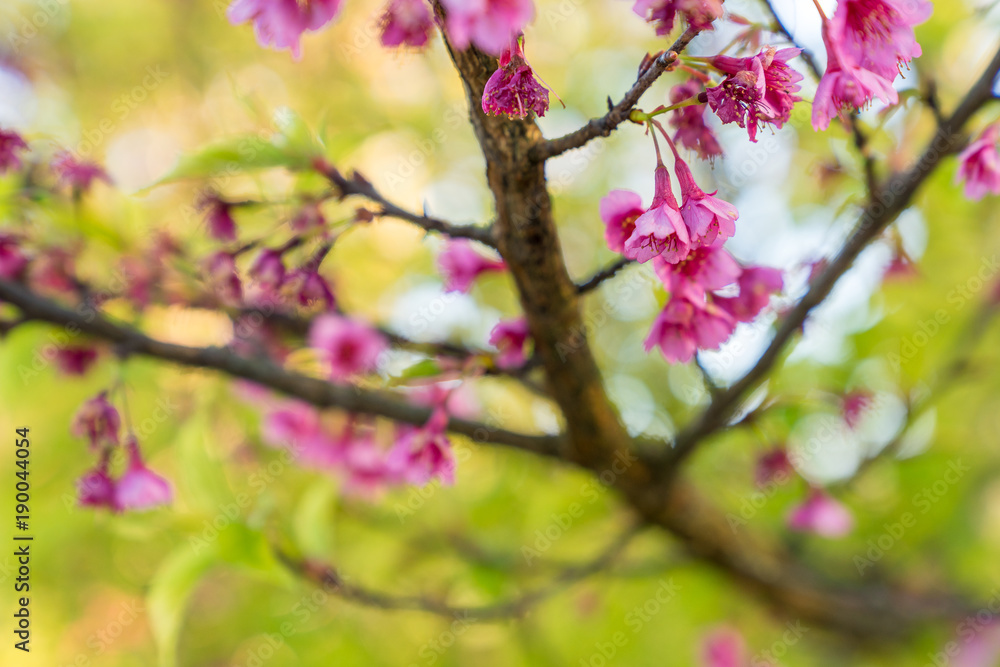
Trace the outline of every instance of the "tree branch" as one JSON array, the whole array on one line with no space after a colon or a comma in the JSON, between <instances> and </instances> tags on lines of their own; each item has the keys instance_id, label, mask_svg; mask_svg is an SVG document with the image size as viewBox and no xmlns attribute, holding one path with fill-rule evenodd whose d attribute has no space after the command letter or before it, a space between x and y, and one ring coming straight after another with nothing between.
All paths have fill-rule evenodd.
<instances>
[{"instance_id":1,"label":"tree branch","mask_svg":"<svg viewBox=\"0 0 1000 667\"><path fill-rule=\"evenodd\" d=\"M596 289L606 281L612 278L621 270L634 261L624 258L620 258L596 273L584 282L577 285L577 292L582 295L590 292Z\"/></svg>"}]
</instances>

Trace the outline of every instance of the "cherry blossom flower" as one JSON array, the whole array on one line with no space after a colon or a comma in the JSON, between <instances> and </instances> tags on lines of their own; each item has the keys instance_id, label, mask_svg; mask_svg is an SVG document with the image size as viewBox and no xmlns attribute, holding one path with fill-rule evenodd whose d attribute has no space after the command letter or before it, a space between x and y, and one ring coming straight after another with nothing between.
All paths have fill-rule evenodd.
<instances>
[{"instance_id":1,"label":"cherry blossom flower","mask_svg":"<svg viewBox=\"0 0 1000 667\"><path fill-rule=\"evenodd\" d=\"M252 21L258 43L263 47L272 47L277 50L288 49L296 60L301 57L300 38L307 31L317 31L333 20L340 10L342 0L236 0L228 7L227 14L228 20L234 25Z\"/></svg>"},{"instance_id":2,"label":"cherry blossom flower","mask_svg":"<svg viewBox=\"0 0 1000 667\"><path fill-rule=\"evenodd\" d=\"M506 264L501 260L494 260L483 256L474 248L471 242L465 239L449 240L444 250L438 255L438 267L445 279L445 291L467 293L478 276L486 272L506 270Z\"/></svg>"},{"instance_id":3,"label":"cherry blossom flower","mask_svg":"<svg viewBox=\"0 0 1000 667\"><path fill-rule=\"evenodd\" d=\"M84 437L88 439L91 447L96 449L104 445L113 446L119 443L120 418L118 412L107 399L107 392L102 392L85 402L74 417L71 427L71 433L77 437Z\"/></svg>"},{"instance_id":4,"label":"cherry blossom flower","mask_svg":"<svg viewBox=\"0 0 1000 667\"><path fill-rule=\"evenodd\" d=\"M0 129L0 175L8 171L20 168L21 164L21 158L19 154L28 148L27 144L21 136L16 131Z\"/></svg>"},{"instance_id":5,"label":"cherry blossom flower","mask_svg":"<svg viewBox=\"0 0 1000 667\"><path fill-rule=\"evenodd\" d=\"M788 516L787 523L792 530L812 533L822 537L833 538L843 537L853 530L854 521L850 511L843 505L821 490L813 488L804 502L794 508Z\"/></svg>"},{"instance_id":6,"label":"cherry blossom flower","mask_svg":"<svg viewBox=\"0 0 1000 667\"><path fill-rule=\"evenodd\" d=\"M445 433L449 415L440 407L434 411L426 424L420 428L404 425L397 427L397 441L390 450L386 462L395 479L416 485L424 485L437 477L443 484L450 485L454 483L455 461L450 442Z\"/></svg>"},{"instance_id":7,"label":"cherry blossom flower","mask_svg":"<svg viewBox=\"0 0 1000 667\"><path fill-rule=\"evenodd\" d=\"M263 249L257 257L249 270L249 276L254 281L254 285L267 295L274 295L284 282L286 275L286 271L280 251L272 249Z\"/></svg>"},{"instance_id":8,"label":"cherry blossom flower","mask_svg":"<svg viewBox=\"0 0 1000 667\"><path fill-rule=\"evenodd\" d=\"M387 454L375 441L371 436L366 434L354 437L346 445L342 468L345 476L343 492L348 495L371 499L376 498L385 486L397 481L396 472L391 466Z\"/></svg>"},{"instance_id":9,"label":"cherry blossom flower","mask_svg":"<svg viewBox=\"0 0 1000 667\"><path fill-rule=\"evenodd\" d=\"M525 118L530 111L539 116L544 116L549 107L549 90L536 80L533 70L526 60L518 37L513 37L509 45L502 53L497 70L491 75L485 87L481 103L483 112L489 115L505 115L509 118Z\"/></svg>"},{"instance_id":10,"label":"cherry blossom flower","mask_svg":"<svg viewBox=\"0 0 1000 667\"><path fill-rule=\"evenodd\" d=\"M14 280L18 279L28 263L27 258L22 251L16 238L7 234L0 234L0 278L8 280Z\"/></svg>"},{"instance_id":11,"label":"cherry blossom flower","mask_svg":"<svg viewBox=\"0 0 1000 667\"><path fill-rule=\"evenodd\" d=\"M891 82L876 72L863 68L851 59L844 51L843 37L833 32L832 23L824 18L822 32L827 51L827 68L818 85L813 104L812 123L815 130L819 131L827 129L833 116L838 115L842 116L857 109L864 108L876 97L886 104L897 104L899 95L893 88Z\"/></svg>"},{"instance_id":12,"label":"cherry blossom flower","mask_svg":"<svg viewBox=\"0 0 1000 667\"><path fill-rule=\"evenodd\" d=\"M199 208L205 211L205 219L208 226L209 233L211 237L220 241L232 241L236 239L236 224L232 214L232 204L222 200L217 194L209 193L202 197L198 205Z\"/></svg>"},{"instance_id":13,"label":"cherry blossom flower","mask_svg":"<svg viewBox=\"0 0 1000 667\"><path fill-rule=\"evenodd\" d=\"M745 267L737 281L740 290L737 297L716 297L715 302L735 319L741 322L752 322L768 305L772 294L780 291L783 287L783 279L781 270L768 267Z\"/></svg>"},{"instance_id":14,"label":"cherry blossom flower","mask_svg":"<svg viewBox=\"0 0 1000 667\"><path fill-rule=\"evenodd\" d=\"M786 61L800 54L800 49L783 49L778 51L769 46L751 58L733 58L725 56L718 56L712 59L713 65L728 75L721 84L706 91L709 106L715 111L723 123L734 122L747 129L750 140L755 142L759 124L772 125L779 128L788 120L795 103L802 99L794 94L800 90L798 83L803 77L788 66Z\"/></svg>"},{"instance_id":15,"label":"cherry blossom flower","mask_svg":"<svg viewBox=\"0 0 1000 667\"><path fill-rule=\"evenodd\" d=\"M636 219L634 231L625 243L624 257L643 263L659 255L669 262L678 262L686 257L690 249L690 239L687 228L671 189L669 173L661 160L655 171L655 192L651 207Z\"/></svg>"},{"instance_id":16,"label":"cherry blossom flower","mask_svg":"<svg viewBox=\"0 0 1000 667\"><path fill-rule=\"evenodd\" d=\"M484 52L498 56L509 44L512 37L522 32L525 27L534 17L535 10L532 0L441 0L446 10L446 27L450 41L459 50L465 50L471 43Z\"/></svg>"},{"instance_id":17,"label":"cherry blossom flower","mask_svg":"<svg viewBox=\"0 0 1000 667\"><path fill-rule=\"evenodd\" d=\"M69 346L58 348L55 354L55 362L60 371L67 375L84 375L96 361L98 357L98 352L96 348L88 346Z\"/></svg>"},{"instance_id":18,"label":"cherry blossom flower","mask_svg":"<svg viewBox=\"0 0 1000 667\"><path fill-rule=\"evenodd\" d=\"M959 156L959 167L955 182L965 181L964 193L967 198L974 201L980 200L987 194L1000 195L1000 151L998 151L998 138L1000 138L1000 122L994 122L985 128L978 138L969 145Z\"/></svg>"},{"instance_id":19,"label":"cherry blossom flower","mask_svg":"<svg viewBox=\"0 0 1000 667\"><path fill-rule=\"evenodd\" d=\"M669 292L689 295L694 299L705 299L706 292L722 289L736 282L742 273L742 268L730 254L720 246L711 246L694 249L684 260L677 263L669 263L658 257L653 260L654 270Z\"/></svg>"},{"instance_id":20,"label":"cherry blossom flower","mask_svg":"<svg viewBox=\"0 0 1000 667\"><path fill-rule=\"evenodd\" d=\"M764 487L773 482L782 482L786 476L790 475L794 470L789 458L787 450L783 447L779 447L767 452L758 459L755 471L755 482L758 487Z\"/></svg>"},{"instance_id":21,"label":"cherry blossom flower","mask_svg":"<svg viewBox=\"0 0 1000 667\"><path fill-rule=\"evenodd\" d=\"M837 35L845 53L851 61L891 82L899 75L901 66L907 66L912 59L921 55L922 51L915 38L913 27L927 20L933 12L933 4L927 0L840 0L831 21L833 31Z\"/></svg>"},{"instance_id":22,"label":"cherry blossom flower","mask_svg":"<svg viewBox=\"0 0 1000 667\"><path fill-rule=\"evenodd\" d=\"M705 114L706 106L701 104L682 107L671 112L669 123L676 131L673 136L673 140L689 150L695 150L701 159L710 160L721 156L723 152L714 133L705 122ZM688 81L673 88L670 95L670 100L673 105L692 98L701 93L702 85L697 79L689 79Z\"/></svg>"},{"instance_id":23,"label":"cherry blossom flower","mask_svg":"<svg viewBox=\"0 0 1000 667\"><path fill-rule=\"evenodd\" d=\"M992 618L985 622L977 615L975 624L964 621L959 625L958 642L950 642L946 646L946 651L935 655L934 664L946 664L952 667L995 667L1000 656L1000 619L994 614ZM957 644L957 651L952 651L953 644Z\"/></svg>"},{"instance_id":24,"label":"cherry blossom flower","mask_svg":"<svg viewBox=\"0 0 1000 667\"><path fill-rule=\"evenodd\" d=\"M609 249L618 253L624 253L625 242L634 232L636 219L644 213L641 196L634 192L626 190L613 190L601 199L599 206L599 214L605 225L605 236Z\"/></svg>"},{"instance_id":25,"label":"cherry blossom flower","mask_svg":"<svg viewBox=\"0 0 1000 667\"><path fill-rule=\"evenodd\" d=\"M242 282L238 274L234 256L230 253L223 251L218 251L205 260L204 269L208 283L213 292L223 304L232 307L242 306L243 297Z\"/></svg>"},{"instance_id":26,"label":"cherry blossom flower","mask_svg":"<svg viewBox=\"0 0 1000 667\"><path fill-rule=\"evenodd\" d=\"M116 510L115 497L115 483L108 474L106 458L102 458L101 464L86 473L77 480L77 486L78 504L82 507L104 508L112 511Z\"/></svg>"},{"instance_id":27,"label":"cherry blossom flower","mask_svg":"<svg viewBox=\"0 0 1000 667\"><path fill-rule=\"evenodd\" d=\"M710 633L704 640L702 651L702 666L707 667L745 667L748 663L746 645L741 635L734 630L727 628L721 628Z\"/></svg>"},{"instance_id":28,"label":"cherry blossom flower","mask_svg":"<svg viewBox=\"0 0 1000 667\"><path fill-rule=\"evenodd\" d=\"M75 190L82 192L88 190L95 181L102 180L110 184L111 179L100 165L89 161L79 160L66 150L56 154L53 158L51 166L61 183L65 183Z\"/></svg>"},{"instance_id":29,"label":"cherry blossom flower","mask_svg":"<svg viewBox=\"0 0 1000 667\"><path fill-rule=\"evenodd\" d=\"M707 194L698 186L689 167L678 153L672 141L668 141L675 155L675 172L681 188L682 200L680 211L687 228L691 247L705 246L731 238L735 233L735 222L740 216L735 206L715 197L715 192Z\"/></svg>"},{"instance_id":30,"label":"cherry blossom flower","mask_svg":"<svg viewBox=\"0 0 1000 667\"><path fill-rule=\"evenodd\" d=\"M322 357L329 367L331 379L346 380L356 375L372 371L376 366L379 357L387 348L387 341L381 333L362 322L331 313L327 313L317 318L312 324L309 334L309 345L320 352Z\"/></svg>"},{"instance_id":31,"label":"cherry blossom flower","mask_svg":"<svg viewBox=\"0 0 1000 667\"><path fill-rule=\"evenodd\" d=\"M517 368L523 365L526 360L525 349L530 333L526 319L522 317L512 320L502 321L493 328L489 340L489 344L497 348L500 352L497 358L497 363L500 368L505 369Z\"/></svg>"},{"instance_id":32,"label":"cherry blossom flower","mask_svg":"<svg viewBox=\"0 0 1000 667\"><path fill-rule=\"evenodd\" d=\"M381 18L381 44L386 47L397 47L403 45L418 48L424 47L428 43L434 24L430 9L424 0L390 0Z\"/></svg>"},{"instance_id":33,"label":"cherry blossom flower","mask_svg":"<svg viewBox=\"0 0 1000 667\"><path fill-rule=\"evenodd\" d=\"M723 16L722 0L636 0L632 10L639 16L655 26L657 35L665 35L670 33L673 29L677 13L682 14L687 21L691 28L698 30L709 30L713 21Z\"/></svg>"},{"instance_id":34,"label":"cherry blossom flower","mask_svg":"<svg viewBox=\"0 0 1000 667\"><path fill-rule=\"evenodd\" d=\"M682 296L671 298L657 317L645 342L645 348L648 353L654 347L658 347L666 360L671 363L681 363L689 361L698 349L715 349L730 337L735 327L735 320L724 311L711 303L702 303Z\"/></svg>"},{"instance_id":35,"label":"cherry blossom flower","mask_svg":"<svg viewBox=\"0 0 1000 667\"><path fill-rule=\"evenodd\" d=\"M326 227L326 220L318 203L310 203L301 207L292 219L290 224L293 230L297 232L305 232Z\"/></svg>"},{"instance_id":36,"label":"cherry blossom flower","mask_svg":"<svg viewBox=\"0 0 1000 667\"><path fill-rule=\"evenodd\" d=\"M116 481L114 493L115 505L118 510L145 511L172 502L172 493L170 485L167 480L146 467L142 459L135 436L130 436L127 441L129 461L127 471Z\"/></svg>"},{"instance_id":37,"label":"cherry blossom flower","mask_svg":"<svg viewBox=\"0 0 1000 667\"><path fill-rule=\"evenodd\" d=\"M873 393L864 389L860 389L849 392L842 397L842 413L846 424L852 429L856 429L860 423L864 415L873 405L875 397Z\"/></svg>"},{"instance_id":38,"label":"cherry blossom flower","mask_svg":"<svg viewBox=\"0 0 1000 667\"><path fill-rule=\"evenodd\" d=\"M327 280L314 270L304 268L290 273L282 288L291 293L300 305L304 307L311 307L318 306L324 311L332 310L337 304L332 290Z\"/></svg>"},{"instance_id":39,"label":"cherry blossom flower","mask_svg":"<svg viewBox=\"0 0 1000 667\"><path fill-rule=\"evenodd\" d=\"M319 411L311 405L298 401L291 401L267 413L262 423L261 435L264 441L274 447L294 447L314 436L320 431Z\"/></svg>"},{"instance_id":40,"label":"cherry blossom flower","mask_svg":"<svg viewBox=\"0 0 1000 667\"><path fill-rule=\"evenodd\" d=\"M31 262L28 268L28 282L34 289L53 294L67 294L73 292L77 289L77 282L74 276L75 269L73 254L63 248L47 248L39 253Z\"/></svg>"}]
</instances>

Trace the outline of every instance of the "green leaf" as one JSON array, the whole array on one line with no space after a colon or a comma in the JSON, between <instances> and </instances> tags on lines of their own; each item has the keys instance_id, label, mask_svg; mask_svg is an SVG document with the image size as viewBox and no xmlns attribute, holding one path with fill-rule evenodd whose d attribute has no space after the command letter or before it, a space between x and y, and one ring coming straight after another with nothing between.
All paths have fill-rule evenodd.
<instances>
[{"instance_id":1,"label":"green leaf","mask_svg":"<svg viewBox=\"0 0 1000 667\"><path fill-rule=\"evenodd\" d=\"M243 523L234 523L220 531L217 542L219 558L267 581L284 585L292 584L292 577L277 558L267 539L262 532L253 529Z\"/></svg>"},{"instance_id":2,"label":"green leaf","mask_svg":"<svg viewBox=\"0 0 1000 667\"><path fill-rule=\"evenodd\" d=\"M147 599L151 628L158 647L159 663L161 667L174 667L177 663L177 646L188 601L199 582L219 559L214 543L202 543L198 545L187 544L180 547L164 560L152 581Z\"/></svg>"},{"instance_id":3,"label":"green leaf","mask_svg":"<svg viewBox=\"0 0 1000 667\"><path fill-rule=\"evenodd\" d=\"M332 529L335 509L335 495L333 486L327 479L319 479L308 488L303 495L293 516L292 527L297 547L305 554L320 555L329 551L333 543Z\"/></svg>"},{"instance_id":4,"label":"green leaf","mask_svg":"<svg viewBox=\"0 0 1000 667\"><path fill-rule=\"evenodd\" d=\"M407 368L395 379L394 383L401 383L407 380L437 376L441 374L441 368L434 359L425 359Z\"/></svg>"}]
</instances>

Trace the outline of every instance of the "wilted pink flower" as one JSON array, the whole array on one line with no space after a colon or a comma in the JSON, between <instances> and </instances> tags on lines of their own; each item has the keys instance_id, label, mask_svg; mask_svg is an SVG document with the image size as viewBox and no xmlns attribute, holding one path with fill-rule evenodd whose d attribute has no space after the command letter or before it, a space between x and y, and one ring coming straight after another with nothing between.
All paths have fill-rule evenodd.
<instances>
[{"instance_id":1,"label":"wilted pink flower","mask_svg":"<svg viewBox=\"0 0 1000 667\"><path fill-rule=\"evenodd\" d=\"M387 341L381 333L362 322L331 313L319 316L313 323L309 333L309 345L320 352L324 360L328 363L331 377L337 380L346 380L356 375L372 371L376 366L379 357L387 348Z\"/></svg>"},{"instance_id":2,"label":"wilted pink flower","mask_svg":"<svg viewBox=\"0 0 1000 667\"><path fill-rule=\"evenodd\" d=\"M381 44L386 47L395 47L403 45L419 48L424 46L428 43L433 27L433 19L430 9L424 0L390 0L382 16L381 23Z\"/></svg>"},{"instance_id":3,"label":"wilted pink flower","mask_svg":"<svg viewBox=\"0 0 1000 667\"><path fill-rule=\"evenodd\" d=\"M256 286L266 294L272 294L278 290L284 282L286 271L280 251L272 249L265 249L260 252L249 270L249 276Z\"/></svg>"},{"instance_id":4,"label":"wilted pink flower","mask_svg":"<svg viewBox=\"0 0 1000 667\"><path fill-rule=\"evenodd\" d=\"M243 296L242 285L236 266L234 256L224 251L218 251L209 257L204 263L204 270L208 279L208 283L214 293L220 300L224 304L231 307L237 307L241 305Z\"/></svg>"},{"instance_id":5,"label":"wilted pink flower","mask_svg":"<svg viewBox=\"0 0 1000 667\"><path fill-rule=\"evenodd\" d=\"M512 36L519 34L534 17L534 5L532 0L441 0L446 10L446 27L450 41L458 50L464 50L472 43L481 50L492 55L499 55L509 44Z\"/></svg>"},{"instance_id":6,"label":"wilted pink flower","mask_svg":"<svg viewBox=\"0 0 1000 667\"><path fill-rule=\"evenodd\" d=\"M986 127L978 138L969 145L959 156L959 167L955 182L965 181L964 193L967 198L974 201L980 200L988 193L1000 196L1000 151L998 151L998 137L1000 137L1000 123L993 123Z\"/></svg>"},{"instance_id":7,"label":"wilted pink flower","mask_svg":"<svg viewBox=\"0 0 1000 667\"><path fill-rule=\"evenodd\" d=\"M96 361L98 356L98 352L96 348L88 346L70 346L58 348L55 354L55 362L62 373L69 375L84 375Z\"/></svg>"},{"instance_id":8,"label":"wilted pink flower","mask_svg":"<svg viewBox=\"0 0 1000 667\"><path fill-rule=\"evenodd\" d=\"M771 295L780 291L783 287L782 271L767 267L745 267L737 282L740 290L736 297L715 297L715 302L738 321L743 322L751 322L769 305Z\"/></svg>"},{"instance_id":9,"label":"wilted pink flower","mask_svg":"<svg viewBox=\"0 0 1000 667\"><path fill-rule=\"evenodd\" d=\"M669 142L675 156L675 172L681 188L682 200L680 211L687 228L691 247L706 246L731 238L735 233L735 222L740 216L735 206L714 196L715 192L707 194L698 186L689 167L677 152L673 142Z\"/></svg>"},{"instance_id":10,"label":"wilted pink flower","mask_svg":"<svg viewBox=\"0 0 1000 667\"><path fill-rule=\"evenodd\" d=\"M655 171L655 192L651 208L636 219L634 233L625 241L625 257L643 263L661 254L666 262L678 262L686 257L690 249L690 240L687 229L671 189L669 173L661 161Z\"/></svg>"},{"instance_id":11,"label":"wilted pink flower","mask_svg":"<svg viewBox=\"0 0 1000 667\"><path fill-rule=\"evenodd\" d=\"M236 0L228 7L227 16L233 25L253 21L258 43L264 47L272 47L278 50L288 49L297 60L301 55L300 38L305 31L317 31L333 20L341 7L341 0Z\"/></svg>"},{"instance_id":12,"label":"wilted pink flower","mask_svg":"<svg viewBox=\"0 0 1000 667\"><path fill-rule=\"evenodd\" d=\"M804 502L794 508L789 515L787 521L789 528L796 531L813 533L822 537L834 538L846 536L853 529L854 521L852 515L846 507L821 490L813 488Z\"/></svg>"},{"instance_id":13,"label":"wilted pink flower","mask_svg":"<svg viewBox=\"0 0 1000 667\"><path fill-rule=\"evenodd\" d=\"M69 293L76 290L77 284L74 274L75 270L73 257L71 253L61 248L47 248L41 252L33 259L28 268L28 282L34 289L55 294Z\"/></svg>"},{"instance_id":14,"label":"wilted pink flower","mask_svg":"<svg viewBox=\"0 0 1000 667\"><path fill-rule=\"evenodd\" d=\"M18 241L12 236L5 234L0 234L0 278L8 280L17 280L26 266L28 261L24 254L21 250Z\"/></svg>"},{"instance_id":15,"label":"wilted pink flower","mask_svg":"<svg viewBox=\"0 0 1000 667\"><path fill-rule=\"evenodd\" d=\"M712 64L719 70L729 76L737 76L741 71L756 70L753 60L761 63L765 85L762 98L756 102L753 112L758 120L781 128L789 119L795 103L802 100L797 94L800 90L798 82L804 79L802 75L787 65L788 61L798 56L802 50L797 48L787 48L779 50L768 46L755 56L744 58L738 58L721 55L712 58Z\"/></svg>"},{"instance_id":16,"label":"wilted pink flower","mask_svg":"<svg viewBox=\"0 0 1000 667\"><path fill-rule=\"evenodd\" d=\"M114 491L115 505L118 510L144 511L172 502L172 491L167 480L146 467L142 460L136 439L131 435L127 441L129 460L127 471L116 482Z\"/></svg>"},{"instance_id":17,"label":"wilted pink flower","mask_svg":"<svg viewBox=\"0 0 1000 667\"><path fill-rule=\"evenodd\" d=\"M781 478L792 473L794 469L789 459L787 450L783 447L779 447L764 454L758 459L755 472L755 480L758 487L763 487L774 481L782 481Z\"/></svg>"},{"instance_id":18,"label":"wilted pink flower","mask_svg":"<svg viewBox=\"0 0 1000 667\"><path fill-rule=\"evenodd\" d=\"M525 347L530 336L530 332L525 318L521 317L517 319L502 321L493 328L489 340L489 344L497 348L500 352L497 358L497 363L500 368L509 369L520 367L526 362Z\"/></svg>"},{"instance_id":19,"label":"wilted pink flower","mask_svg":"<svg viewBox=\"0 0 1000 667\"><path fill-rule=\"evenodd\" d=\"M549 107L549 90L536 79L533 70L524 57L519 38L515 36L508 47L502 53L497 70L491 75L485 87L481 103L483 112L489 115L505 115L509 118L524 118L529 112L533 112L538 116L544 116Z\"/></svg>"},{"instance_id":20,"label":"wilted pink flower","mask_svg":"<svg viewBox=\"0 0 1000 667\"><path fill-rule=\"evenodd\" d=\"M875 398L873 393L864 389L860 389L849 392L842 397L842 411L845 422L852 430L857 428L863 416L872 406Z\"/></svg>"},{"instance_id":21,"label":"wilted pink flower","mask_svg":"<svg viewBox=\"0 0 1000 667\"><path fill-rule=\"evenodd\" d=\"M24 140L17 132L0 129L0 175L9 170L20 168L21 164L20 153L27 150L27 144Z\"/></svg>"},{"instance_id":22,"label":"wilted pink flower","mask_svg":"<svg viewBox=\"0 0 1000 667\"><path fill-rule=\"evenodd\" d=\"M648 22L655 25L657 35L665 35L671 32L678 12L682 14L692 28L699 30L710 30L712 22L723 15L722 0L636 0L632 10Z\"/></svg>"},{"instance_id":23,"label":"wilted pink flower","mask_svg":"<svg viewBox=\"0 0 1000 667\"><path fill-rule=\"evenodd\" d=\"M704 118L706 106L702 104L681 107L671 113L669 124L676 129L673 140L688 149L697 151L700 158L706 160L711 160L722 155L722 150L713 132L706 123ZM701 94L702 84L696 79L689 79L688 81L673 88L670 95L670 100L673 105Z\"/></svg>"},{"instance_id":24,"label":"wilted pink flower","mask_svg":"<svg viewBox=\"0 0 1000 667\"><path fill-rule=\"evenodd\" d=\"M694 299L704 299L706 292L721 289L736 282L741 275L742 269L733 257L720 246L708 246L695 249L682 261L672 264L659 257L653 259L654 270L672 296L676 294L687 295Z\"/></svg>"},{"instance_id":25,"label":"wilted pink flower","mask_svg":"<svg viewBox=\"0 0 1000 667\"><path fill-rule=\"evenodd\" d=\"M647 352L658 346L665 359L671 363L681 363L689 361L698 349L715 349L729 338L735 327L735 322L731 316L713 304L702 303L682 296L671 298L654 321L651 331L645 342L645 348Z\"/></svg>"},{"instance_id":26,"label":"wilted pink flower","mask_svg":"<svg viewBox=\"0 0 1000 667\"><path fill-rule=\"evenodd\" d=\"M51 165L53 170L59 178L60 182L70 185L75 191L87 191L95 180L102 180L110 184L111 179L100 165L92 162L77 159L67 151L62 151L54 156Z\"/></svg>"},{"instance_id":27,"label":"wilted pink flower","mask_svg":"<svg viewBox=\"0 0 1000 667\"><path fill-rule=\"evenodd\" d=\"M502 271L506 269L505 263L501 260L490 259L477 252L470 241L462 239L448 241L446 248L438 255L438 267L443 275L445 282L445 291L450 292L456 291L466 293L470 290L472 284L479 275L492 271Z\"/></svg>"},{"instance_id":28,"label":"wilted pink flower","mask_svg":"<svg viewBox=\"0 0 1000 667\"><path fill-rule=\"evenodd\" d=\"M813 104L812 123L815 130L819 131L827 129L833 116L852 112L857 109L865 107L876 97L886 104L897 104L899 95L893 88L891 82L877 73L860 66L844 53L843 36L832 32L832 23L824 18L822 32L827 51L827 68L818 85Z\"/></svg>"},{"instance_id":29,"label":"wilted pink flower","mask_svg":"<svg viewBox=\"0 0 1000 667\"><path fill-rule=\"evenodd\" d=\"M626 190L613 190L602 198L599 205L600 216L605 225L605 237L609 248L613 251L619 253L624 253L625 242L634 232L636 219L645 212L640 195L634 192Z\"/></svg>"},{"instance_id":30,"label":"wilted pink flower","mask_svg":"<svg viewBox=\"0 0 1000 667\"><path fill-rule=\"evenodd\" d=\"M723 628L712 632L704 639L702 654L702 666L707 667L745 667L748 663L746 645L741 635L733 629ZM754 667L758 667L755 663Z\"/></svg>"},{"instance_id":31,"label":"wilted pink flower","mask_svg":"<svg viewBox=\"0 0 1000 667\"><path fill-rule=\"evenodd\" d=\"M336 303L333 292L328 282L317 271L304 268L290 274L284 284L284 289L288 290L296 299L301 306L310 307L318 305L324 311L332 310Z\"/></svg>"},{"instance_id":32,"label":"wilted pink flower","mask_svg":"<svg viewBox=\"0 0 1000 667\"><path fill-rule=\"evenodd\" d=\"M236 239L236 224L231 212L233 205L223 200L217 195L209 193L202 197L198 205L199 208L205 211L205 219L208 226L209 234L214 238L221 241L231 241Z\"/></svg>"},{"instance_id":33,"label":"wilted pink flower","mask_svg":"<svg viewBox=\"0 0 1000 667\"><path fill-rule=\"evenodd\" d=\"M423 427L399 426L397 440L389 452L386 463L394 478L415 485L424 485L436 477L447 485L454 484L455 462L450 442L445 433L448 420L447 414L443 409L437 408Z\"/></svg>"},{"instance_id":34,"label":"wilted pink flower","mask_svg":"<svg viewBox=\"0 0 1000 667\"><path fill-rule=\"evenodd\" d=\"M891 82L898 76L901 66L906 66L912 59L921 55L922 51L915 38L913 27L927 20L933 12L932 3L927 0L840 0L831 21L833 31L842 43L844 52L853 62Z\"/></svg>"},{"instance_id":35,"label":"wilted pink flower","mask_svg":"<svg viewBox=\"0 0 1000 667\"><path fill-rule=\"evenodd\" d=\"M95 397L85 402L74 417L71 427L71 432L74 436L87 438L94 449L103 445L116 446L119 441L120 418L118 411L107 401L107 392L102 392Z\"/></svg>"}]
</instances>

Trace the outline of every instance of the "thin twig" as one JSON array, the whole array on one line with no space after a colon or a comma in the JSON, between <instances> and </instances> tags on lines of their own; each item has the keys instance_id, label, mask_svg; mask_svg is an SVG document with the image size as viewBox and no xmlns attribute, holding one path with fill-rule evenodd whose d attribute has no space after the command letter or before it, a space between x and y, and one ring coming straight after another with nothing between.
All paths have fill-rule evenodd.
<instances>
[{"instance_id":1,"label":"thin twig","mask_svg":"<svg viewBox=\"0 0 1000 667\"><path fill-rule=\"evenodd\" d=\"M577 285L577 292L582 295L597 289L601 284L615 276L619 271L634 261L624 258L620 258L596 273L584 282Z\"/></svg>"}]
</instances>

